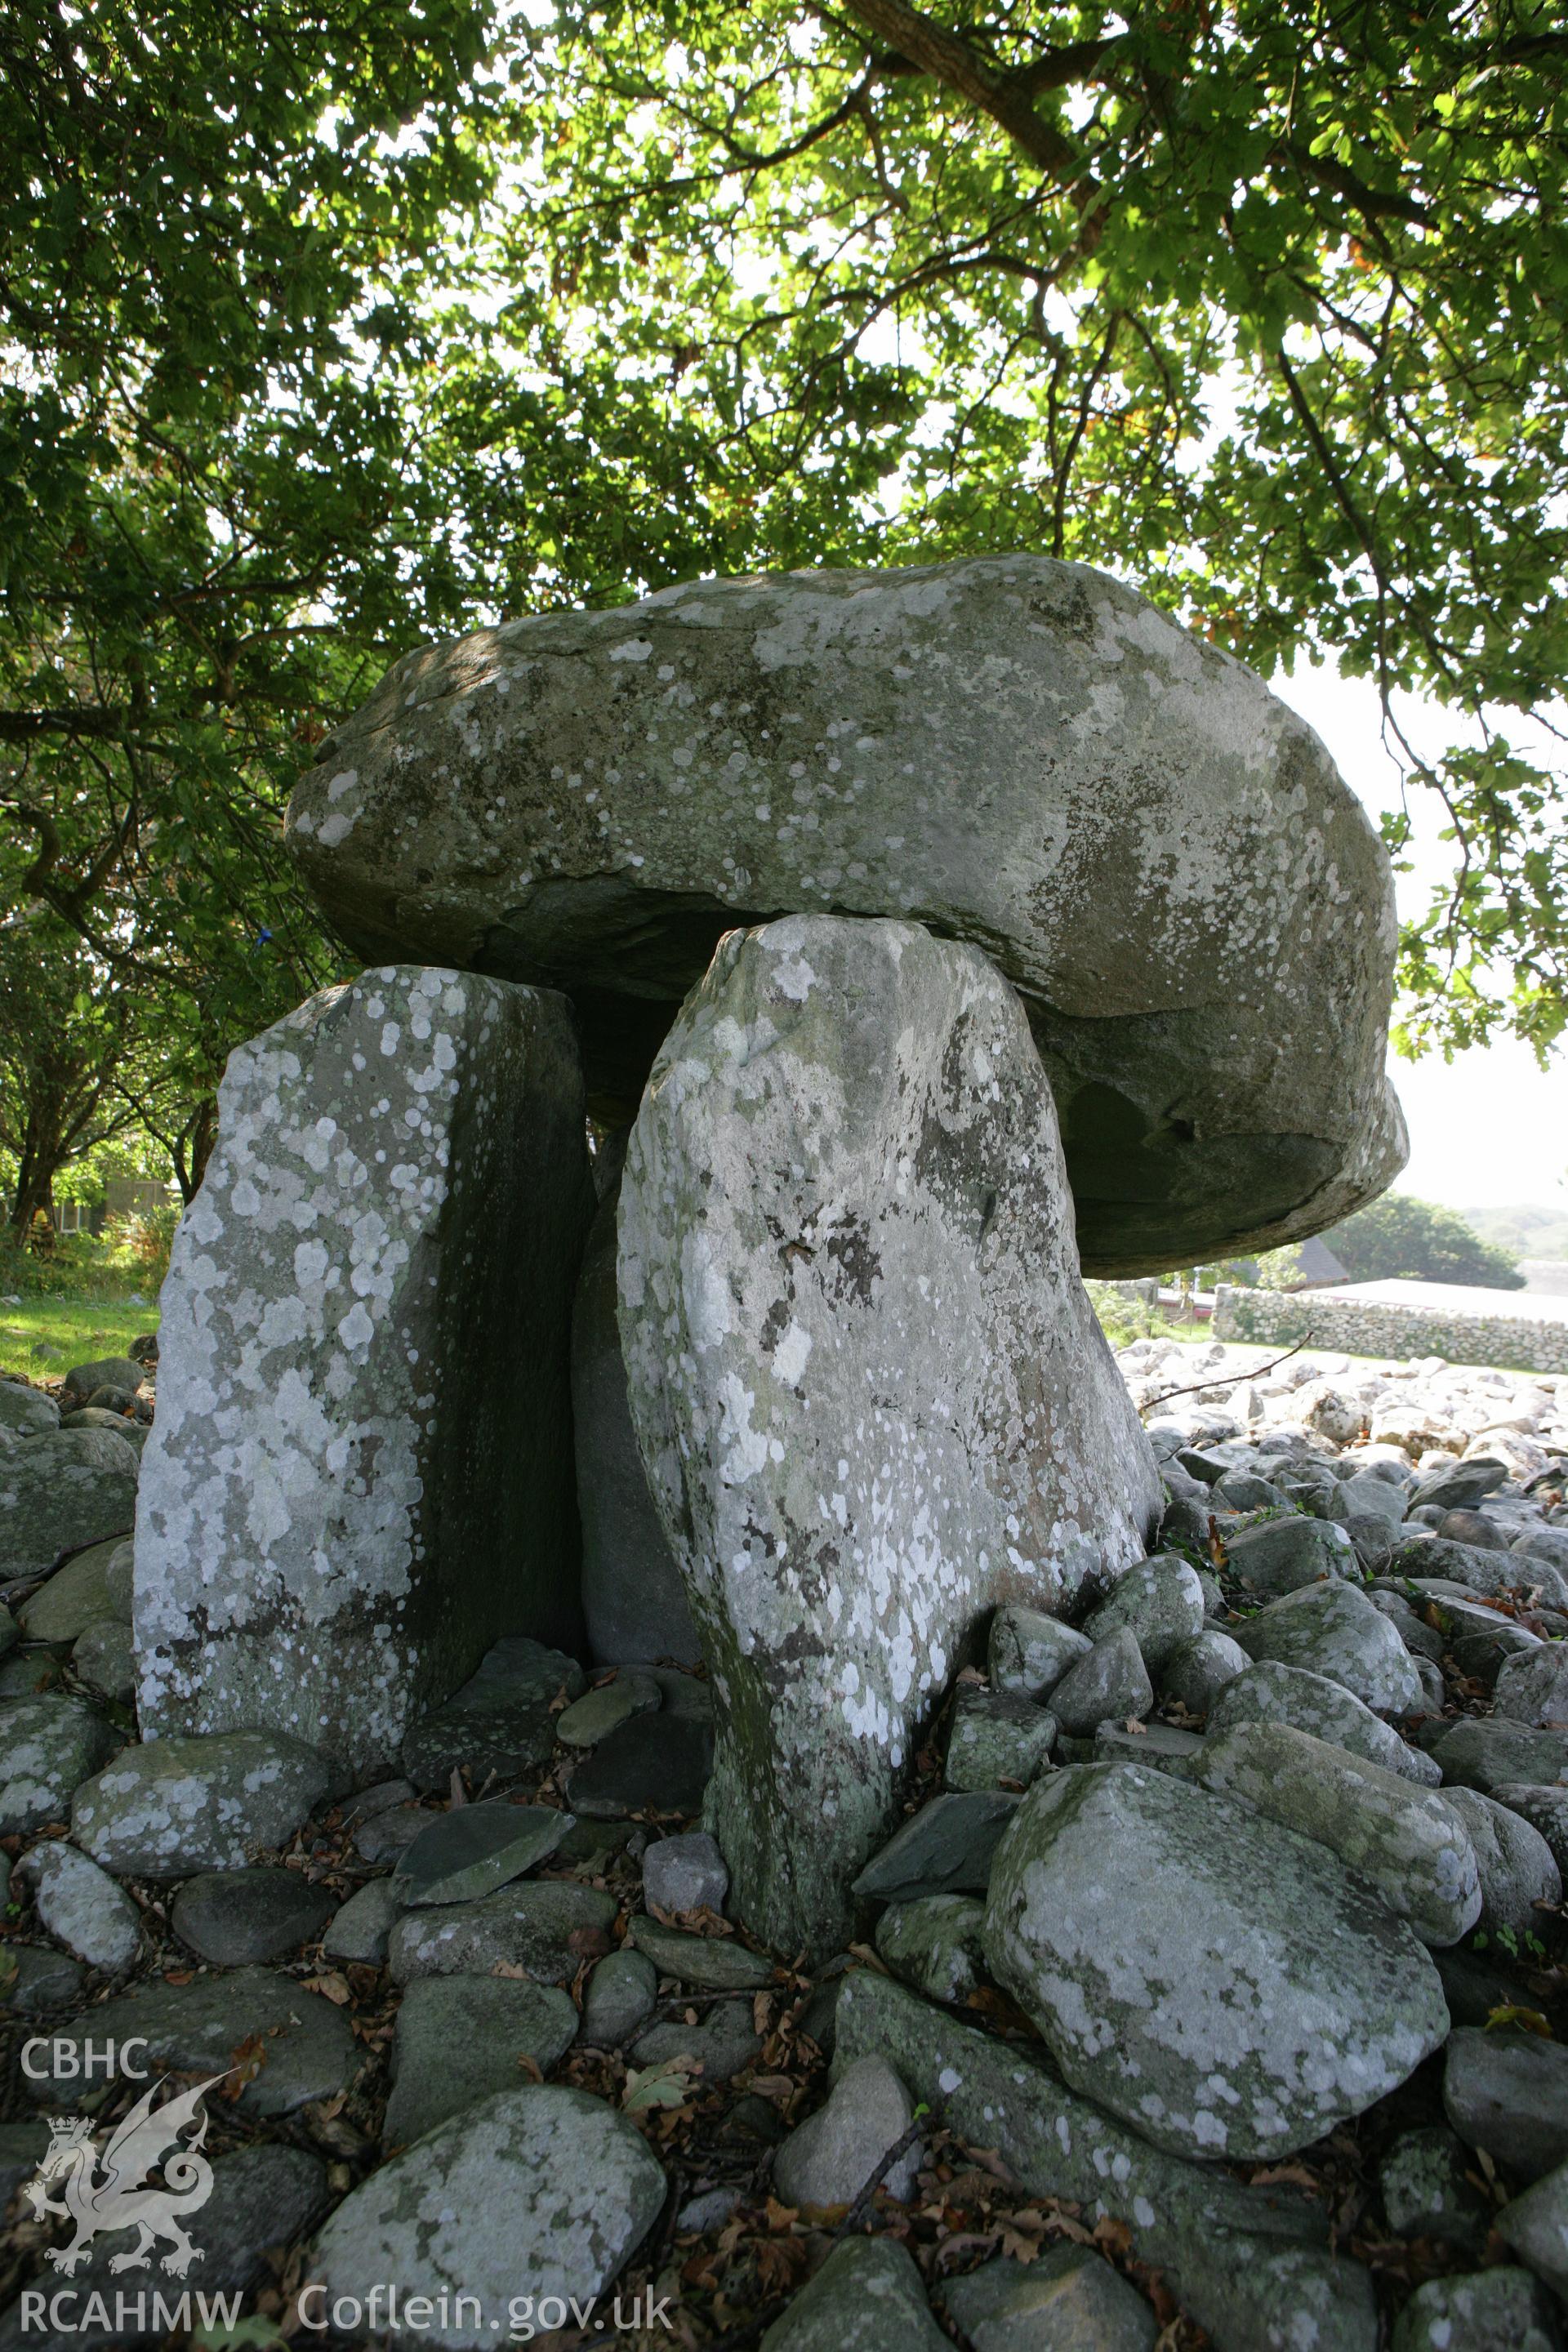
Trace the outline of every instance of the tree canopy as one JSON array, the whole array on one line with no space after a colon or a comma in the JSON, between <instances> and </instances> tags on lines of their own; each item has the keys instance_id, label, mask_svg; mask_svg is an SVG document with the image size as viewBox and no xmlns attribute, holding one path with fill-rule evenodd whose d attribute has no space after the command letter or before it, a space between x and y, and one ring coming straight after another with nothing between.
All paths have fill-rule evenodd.
<instances>
[{"instance_id":1,"label":"tree canopy","mask_svg":"<svg viewBox=\"0 0 1568 2352\"><path fill-rule=\"evenodd\" d=\"M1401 695L1424 689L1453 713L1453 748L1408 770L1453 836L1452 887L1408 926L1403 971L1410 1043L1466 1043L1504 1020L1544 1047L1568 1019L1568 835L1550 731L1567 661L1568 375L1567 38L1552 11L1524 4L1335 10L1318 0L1154 0L1142 7L685 1L683 5L268 0L258 8L17 0L0 26L0 923L45 907L117 991L142 991L199 1092L229 1046L342 966L281 861L278 811L311 744L408 642L552 603L617 600L707 570L929 558L1019 546L1111 567L1264 672L1321 654L1378 682L1397 735Z\"/></svg>"}]
</instances>

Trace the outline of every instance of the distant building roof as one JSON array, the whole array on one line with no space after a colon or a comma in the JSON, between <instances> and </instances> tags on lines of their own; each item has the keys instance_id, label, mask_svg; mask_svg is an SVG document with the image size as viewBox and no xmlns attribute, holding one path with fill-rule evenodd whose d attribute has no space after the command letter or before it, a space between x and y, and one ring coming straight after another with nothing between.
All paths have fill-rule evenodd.
<instances>
[{"instance_id":1,"label":"distant building roof","mask_svg":"<svg viewBox=\"0 0 1568 2352\"><path fill-rule=\"evenodd\" d=\"M1350 1277L1347 1270L1320 1236L1311 1236L1298 1245L1298 1271L1295 1278L1286 1286L1292 1291L1311 1288L1321 1288L1347 1283Z\"/></svg>"},{"instance_id":2,"label":"distant building roof","mask_svg":"<svg viewBox=\"0 0 1568 2352\"><path fill-rule=\"evenodd\" d=\"M1504 1291L1474 1286L1456 1286L1405 1279L1388 1279L1347 1286L1344 1295L1350 1301L1410 1307L1432 1313L1496 1318L1559 1324L1568 1321L1568 1297L1520 1290Z\"/></svg>"}]
</instances>

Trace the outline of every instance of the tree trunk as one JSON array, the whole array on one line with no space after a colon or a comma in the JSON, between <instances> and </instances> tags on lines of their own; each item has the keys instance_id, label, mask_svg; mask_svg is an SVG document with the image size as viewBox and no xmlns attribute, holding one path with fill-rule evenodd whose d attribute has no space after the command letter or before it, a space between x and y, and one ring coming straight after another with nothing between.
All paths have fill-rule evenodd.
<instances>
[{"instance_id":1,"label":"tree trunk","mask_svg":"<svg viewBox=\"0 0 1568 2352\"><path fill-rule=\"evenodd\" d=\"M170 1155L184 1205L188 1206L198 1190L217 1136L218 1108L216 1097L205 1096L174 1140Z\"/></svg>"}]
</instances>

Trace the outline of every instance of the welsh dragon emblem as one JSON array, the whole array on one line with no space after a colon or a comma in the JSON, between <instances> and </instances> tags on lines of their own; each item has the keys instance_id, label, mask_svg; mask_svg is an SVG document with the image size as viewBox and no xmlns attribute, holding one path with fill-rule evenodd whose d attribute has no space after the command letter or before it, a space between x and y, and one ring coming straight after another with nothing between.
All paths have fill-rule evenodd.
<instances>
[{"instance_id":1,"label":"welsh dragon emblem","mask_svg":"<svg viewBox=\"0 0 1568 2352\"><path fill-rule=\"evenodd\" d=\"M65 2248L46 2250L48 2262L68 2276L89 2256L90 2241L100 2232L130 2228L139 2232L137 2244L110 2260L110 2273L148 2266L160 2241L171 2247L160 2263L163 2272L181 2278L203 2255L182 2226L182 2219L203 2207L213 2189L213 2168L202 2152L208 2122L201 2101L222 2075L216 2075L153 2109L158 2083L153 2084L113 2131L100 2155L90 2139L90 2118L78 2116L50 2117L50 2145L25 2192L38 2221L49 2215L70 2219L76 2234ZM161 2165L164 2186L143 2185L147 2176ZM181 2135L195 2124L195 2137L181 2147Z\"/></svg>"}]
</instances>

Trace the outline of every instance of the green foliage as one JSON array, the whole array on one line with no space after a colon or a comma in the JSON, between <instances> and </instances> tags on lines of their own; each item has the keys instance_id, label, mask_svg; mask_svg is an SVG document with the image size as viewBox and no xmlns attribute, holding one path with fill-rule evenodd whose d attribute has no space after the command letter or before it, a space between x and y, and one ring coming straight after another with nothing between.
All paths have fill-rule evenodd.
<instances>
[{"instance_id":1,"label":"green foliage","mask_svg":"<svg viewBox=\"0 0 1568 2352\"><path fill-rule=\"evenodd\" d=\"M1399 1192L1390 1192L1322 1236L1353 1280L1415 1279L1508 1290L1524 1288L1525 1280L1509 1252L1486 1243L1455 1213Z\"/></svg>"},{"instance_id":2,"label":"green foliage","mask_svg":"<svg viewBox=\"0 0 1568 2352\"><path fill-rule=\"evenodd\" d=\"M1032 0L930 15L894 0L807 15L781 0L521 10L470 0L376 12L345 1L13 3L0 36L0 916L42 907L81 944L95 1003L132 1004L170 1099L142 1089L138 1116L193 1181L226 1051L345 967L283 860L278 816L311 748L408 644L507 613L623 597L708 570L926 558L1020 546L1110 566L1261 669L1329 653L1385 692L1427 688L1454 710L1457 749L1412 780L1439 796L1456 855L1453 888L1406 935L1407 1043L1467 1042L1506 1018L1543 1049L1568 1012L1568 845L1557 781L1522 726L1568 672L1568 383L1562 321L1568 288L1568 35L1530 0L1328 15L1300 0L1049 7Z\"/></svg>"}]
</instances>

